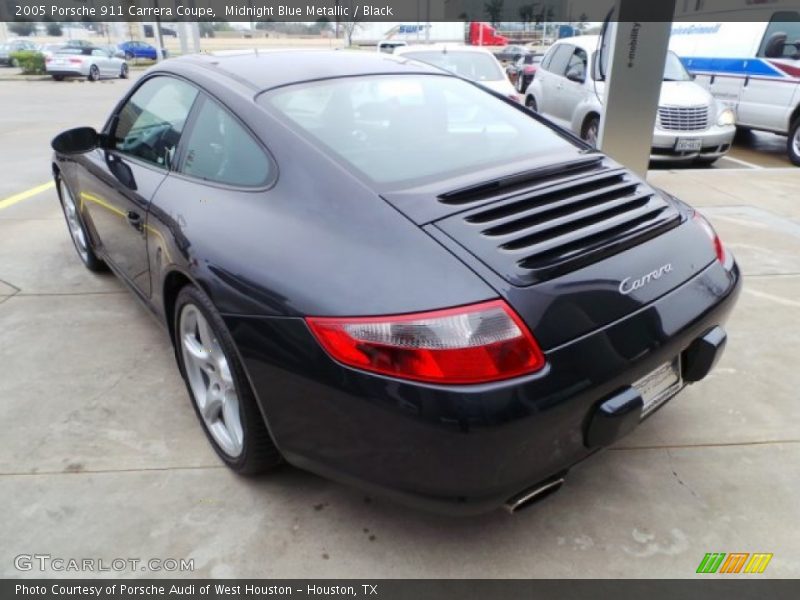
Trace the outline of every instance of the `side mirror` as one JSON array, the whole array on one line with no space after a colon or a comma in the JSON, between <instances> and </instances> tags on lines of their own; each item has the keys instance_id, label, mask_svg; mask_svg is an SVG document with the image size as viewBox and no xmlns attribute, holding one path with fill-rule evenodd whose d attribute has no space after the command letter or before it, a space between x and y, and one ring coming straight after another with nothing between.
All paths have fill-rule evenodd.
<instances>
[{"instance_id":1,"label":"side mirror","mask_svg":"<svg viewBox=\"0 0 800 600\"><path fill-rule=\"evenodd\" d=\"M100 136L93 127L79 127L62 132L52 139L51 146L55 152L63 154L78 154L88 152L97 148L100 144Z\"/></svg>"},{"instance_id":2,"label":"side mirror","mask_svg":"<svg viewBox=\"0 0 800 600\"><path fill-rule=\"evenodd\" d=\"M692 80L696 80L697 76L697 74L693 72L691 74L690 72L690 77Z\"/></svg>"}]
</instances>

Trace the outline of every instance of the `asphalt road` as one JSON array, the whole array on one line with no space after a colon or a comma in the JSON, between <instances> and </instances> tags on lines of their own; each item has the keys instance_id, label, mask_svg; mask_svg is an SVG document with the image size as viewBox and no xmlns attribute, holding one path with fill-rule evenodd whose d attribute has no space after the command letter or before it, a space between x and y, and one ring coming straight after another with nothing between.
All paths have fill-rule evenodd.
<instances>
[{"instance_id":1,"label":"asphalt road","mask_svg":"<svg viewBox=\"0 0 800 600\"><path fill-rule=\"evenodd\" d=\"M39 552L67 558L186 558L194 560L193 576L297 577L692 577L706 552L767 552L775 555L762 577L800 577L800 540L796 534L800 485L800 452L797 356L800 352L800 209L797 203L800 169L652 170L651 181L704 209L736 256L745 274L745 289L728 327L729 341L725 356L709 379L686 390L619 444L572 470L561 492L513 517L500 512L469 519L449 519L412 510L289 467L255 480L237 477L223 467L205 440L176 369L167 336L113 276L92 274L83 268L73 249L50 181L48 141L60 130L77 125L99 126L131 82L116 80L100 83L0 82L0 373L0 500L6 517L0 520L0 577L40 576L13 568L14 555ZM109 576L165 575L161 573L121 572ZM47 572L48 577L93 575Z\"/></svg>"}]
</instances>

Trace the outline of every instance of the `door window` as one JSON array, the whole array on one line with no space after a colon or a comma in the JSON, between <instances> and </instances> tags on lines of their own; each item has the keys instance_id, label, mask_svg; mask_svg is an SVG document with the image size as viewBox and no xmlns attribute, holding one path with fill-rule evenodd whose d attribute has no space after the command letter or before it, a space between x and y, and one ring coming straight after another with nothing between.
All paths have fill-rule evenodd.
<instances>
[{"instance_id":1,"label":"door window","mask_svg":"<svg viewBox=\"0 0 800 600\"><path fill-rule=\"evenodd\" d=\"M554 54L549 65L548 70L557 75L564 76L566 71L566 67L574 53L575 47L569 44L562 44L557 46Z\"/></svg>"},{"instance_id":2,"label":"door window","mask_svg":"<svg viewBox=\"0 0 800 600\"><path fill-rule=\"evenodd\" d=\"M182 172L187 175L213 182L243 187L254 187L266 184L272 176L271 164L266 154L247 131L225 110L214 101L205 98L189 133L186 144L186 156L183 162Z\"/></svg>"},{"instance_id":3,"label":"door window","mask_svg":"<svg viewBox=\"0 0 800 600\"><path fill-rule=\"evenodd\" d=\"M160 76L147 81L138 88L123 106L117 116L117 123L113 133L115 147L119 152L163 168L169 168L190 110L198 92L193 86L174 78Z\"/></svg>"}]
</instances>

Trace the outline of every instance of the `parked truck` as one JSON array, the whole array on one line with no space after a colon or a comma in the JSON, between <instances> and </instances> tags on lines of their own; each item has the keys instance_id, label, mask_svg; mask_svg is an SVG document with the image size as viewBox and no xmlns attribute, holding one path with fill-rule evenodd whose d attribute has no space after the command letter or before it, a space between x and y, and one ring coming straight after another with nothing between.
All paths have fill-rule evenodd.
<instances>
[{"instance_id":1,"label":"parked truck","mask_svg":"<svg viewBox=\"0 0 800 600\"><path fill-rule=\"evenodd\" d=\"M382 41L389 40L411 44L418 43L463 43L479 46L503 46L508 44L508 39L504 36L498 34L496 29L486 22L452 22L406 23L366 22L360 23L353 36L353 42L362 45L377 45Z\"/></svg>"}]
</instances>

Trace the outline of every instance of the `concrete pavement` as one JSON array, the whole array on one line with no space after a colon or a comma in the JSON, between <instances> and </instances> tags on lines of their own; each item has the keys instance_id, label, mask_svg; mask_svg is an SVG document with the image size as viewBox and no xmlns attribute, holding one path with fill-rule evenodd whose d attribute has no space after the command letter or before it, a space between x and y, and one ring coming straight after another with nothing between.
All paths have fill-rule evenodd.
<instances>
[{"instance_id":1,"label":"concrete pavement","mask_svg":"<svg viewBox=\"0 0 800 600\"><path fill-rule=\"evenodd\" d=\"M513 517L500 512L471 519L454 519L418 512L288 467L259 479L239 479L223 467L207 444L177 372L167 336L112 276L86 272L74 252L52 189L0 210L0 411L0 495L5 517L0 522L0 576L38 576L14 569L13 558L20 554L45 553L64 558L193 558L196 576L286 577L692 577L705 552L774 552L764 577L800 577L800 540L796 537L800 490L800 371L797 367L800 345L800 169L746 171L656 171L649 179L705 211L740 262L746 277L744 292L728 326L729 344L722 362L707 380L688 389L619 444L574 469L560 493ZM0 83L0 154L5 176L0 182L0 200L48 181L48 139L60 129L81 124L99 125L129 82L96 85L32 83L42 96L30 97L25 83Z\"/></svg>"}]
</instances>

